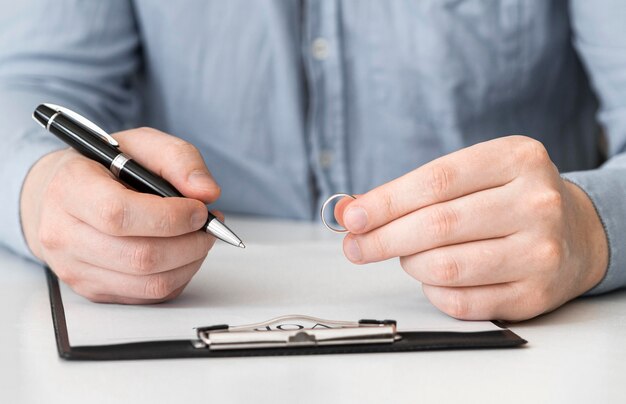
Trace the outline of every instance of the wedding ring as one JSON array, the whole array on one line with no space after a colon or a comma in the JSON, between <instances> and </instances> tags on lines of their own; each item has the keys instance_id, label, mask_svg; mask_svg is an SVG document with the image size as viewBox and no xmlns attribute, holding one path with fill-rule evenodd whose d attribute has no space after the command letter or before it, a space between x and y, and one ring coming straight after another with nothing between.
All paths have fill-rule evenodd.
<instances>
[{"instance_id":1,"label":"wedding ring","mask_svg":"<svg viewBox=\"0 0 626 404\"><path fill-rule=\"evenodd\" d=\"M331 231L335 233L346 233L349 231L346 229L332 227L326 220L325 217L325 211L328 205L333 201L338 198L349 197L356 200L356 197L352 195L344 193L336 193L338 194L331 195L324 203L321 208L320 213L321 219L324 225Z\"/></svg>"}]
</instances>

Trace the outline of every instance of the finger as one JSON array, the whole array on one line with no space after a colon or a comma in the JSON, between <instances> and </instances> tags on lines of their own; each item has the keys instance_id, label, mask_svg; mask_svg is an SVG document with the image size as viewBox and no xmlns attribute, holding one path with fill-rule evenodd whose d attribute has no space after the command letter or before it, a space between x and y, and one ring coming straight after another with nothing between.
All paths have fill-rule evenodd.
<instances>
[{"instance_id":1,"label":"finger","mask_svg":"<svg viewBox=\"0 0 626 404\"><path fill-rule=\"evenodd\" d=\"M337 223L343 227L344 227L343 217L345 210L347 207L354 199L359 197L361 195L353 195L355 198L348 197L344 197L339 200L336 204L334 210L334 216Z\"/></svg>"},{"instance_id":2,"label":"finger","mask_svg":"<svg viewBox=\"0 0 626 404\"><path fill-rule=\"evenodd\" d=\"M516 283L506 283L502 284L462 288L436 286L423 284L423 291L430 302L440 310L452 317L463 320L510 320L514 321L525 317L525 305L519 304L520 298Z\"/></svg>"},{"instance_id":3,"label":"finger","mask_svg":"<svg viewBox=\"0 0 626 404\"><path fill-rule=\"evenodd\" d=\"M225 222L225 217L223 213L223 212L216 210L210 212L220 221L223 222Z\"/></svg>"},{"instance_id":4,"label":"finger","mask_svg":"<svg viewBox=\"0 0 626 404\"><path fill-rule=\"evenodd\" d=\"M67 237L67 245L81 246L81 248L72 249L72 253L75 258L91 265L128 274L145 275L168 271L205 258L215 241L214 237L204 232L195 232L173 237L117 237L104 234L81 222L73 226Z\"/></svg>"},{"instance_id":5,"label":"finger","mask_svg":"<svg viewBox=\"0 0 626 404\"><path fill-rule=\"evenodd\" d=\"M73 289L78 293L88 298L99 295L116 296L131 299L136 299L152 301L162 301L186 284L200 268L203 260L199 260L176 269L161 273L146 275L132 275L93 266L86 264L75 263L71 270L72 274L69 278L60 276Z\"/></svg>"},{"instance_id":6,"label":"finger","mask_svg":"<svg viewBox=\"0 0 626 404\"><path fill-rule=\"evenodd\" d=\"M181 139L151 128L140 128L117 133L113 136L120 142L120 149L132 156L139 163L167 180L185 196L209 203L214 202L220 196L220 189L206 166L203 158L197 148Z\"/></svg>"},{"instance_id":7,"label":"finger","mask_svg":"<svg viewBox=\"0 0 626 404\"><path fill-rule=\"evenodd\" d=\"M460 244L433 249L409 256L401 257L400 261L403 268L407 273L422 283L435 286L459 287L476 286L511 282L523 279L529 268L535 264L525 252L531 250L532 246L514 235L509 237Z\"/></svg>"},{"instance_id":8,"label":"finger","mask_svg":"<svg viewBox=\"0 0 626 404\"><path fill-rule=\"evenodd\" d=\"M524 224L519 220L523 215L521 211L513 210L515 192L506 187L498 187L469 195L450 201L428 206L364 234L348 234L344 240L344 251L348 259L355 263L365 263L379 261L394 257L411 255L438 247L480 240L504 237L515 233Z\"/></svg>"},{"instance_id":9,"label":"finger","mask_svg":"<svg viewBox=\"0 0 626 404\"><path fill-rule=\"evenodd\" d=\"M344 224L351 233L364 233L405 215L411 212L429 205L446 201L479 191L503 185L517 177L522 168L527 165L527 160L535 159L540 162L548 158L544 148L539 142L519 136L496 139L475 145L437 159L405 175L374 189L348 204L343 215Z\"/></svg>"},{"instance_id":10,"label":"finger","mask_svg":"<svg viewBox=\"0 0 626 404\"><path fill-rule=\"evenodd\" d=\"M63 166L64 173L60 173L55 187L54 196L59 204L65 207L67 213L105 233L118 236L138 236L171 237L195 231L201 228L206 222L208 215L206 207L202 202L189 198L163 198L130 190L111 178L102 166L83 158L77 159Z\"/></svg>"}]
</instances>

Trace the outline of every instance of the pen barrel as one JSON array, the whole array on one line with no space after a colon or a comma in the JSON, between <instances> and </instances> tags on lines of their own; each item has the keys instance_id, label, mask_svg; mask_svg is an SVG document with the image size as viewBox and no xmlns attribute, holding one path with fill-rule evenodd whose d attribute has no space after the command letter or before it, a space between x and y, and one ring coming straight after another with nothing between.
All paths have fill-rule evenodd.
<instances>
[{"instance_id":1,"label":"pen barrel","mask_svg":"<svg viewBox=\"0 0 626 404\"><path fill-rule=\"evenodd\" d=\"M89 129L76 124L73 120L66 117L62 114L58 114L50 124L48 130L60 139L83 155L98 162L108 168L113 160L120 152L117 148L102 141L99 135Z\"/></svg>"},{"instance_id":2,"label":"pen barrel","mask_svg":"<svg viewBox=\"0 0 626 404\"><path fill-rule=\"evenodd\" d=\"M173 187L170 183L143 167L133 160L131 159L124 164L119 173L119 177L123 182L140 192L152 194L164 197L182 197L184 196Z\"/></svg>"}]
</instances>

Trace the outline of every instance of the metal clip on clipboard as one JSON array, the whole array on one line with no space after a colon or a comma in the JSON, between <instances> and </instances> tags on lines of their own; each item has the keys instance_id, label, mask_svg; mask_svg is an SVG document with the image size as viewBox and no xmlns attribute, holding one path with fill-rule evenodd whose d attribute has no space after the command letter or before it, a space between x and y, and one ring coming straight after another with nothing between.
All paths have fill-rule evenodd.
<instances>
[{"instance_id":1,"label":"metal clip on clipboard","mask_svg":"<svg viewBox=\"0 0 626 404\"><path fill-rule=\"evenodd\" d=\"M362 320L355 322L326 320L308 316L296 315L289 315L275 318L264 322L239 326L218 325L198 328L197 332L198 340L193 343L196 348L205 348L212 350L258 349L267 348L289 348L321 346L365 344L390 344L402 338L396 333L396 320ZM283 322L292 321L302 320L326 326L318 329L272 330L259 330Z\"/></svg>"}]
</instances>

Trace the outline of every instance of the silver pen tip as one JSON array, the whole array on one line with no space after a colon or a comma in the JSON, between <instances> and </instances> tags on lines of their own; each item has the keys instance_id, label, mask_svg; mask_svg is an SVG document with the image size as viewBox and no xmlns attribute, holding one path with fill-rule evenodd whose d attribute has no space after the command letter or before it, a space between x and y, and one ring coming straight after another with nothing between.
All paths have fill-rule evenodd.
<instances>
[{"instance_id":1,"label":"silver pen tip","mask_svg":"<svg viewBox=\"0 0 626 404\"><path fill-rule=\"evenodd\" d=\"M236 247L245 248L245 246L241 240L224 224L217 219L218 218L214 218L205 226L205 231L209 233L227 243Z\"/></svg>"}]
</instances>

